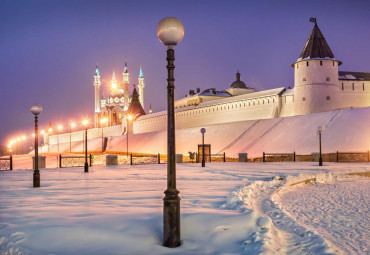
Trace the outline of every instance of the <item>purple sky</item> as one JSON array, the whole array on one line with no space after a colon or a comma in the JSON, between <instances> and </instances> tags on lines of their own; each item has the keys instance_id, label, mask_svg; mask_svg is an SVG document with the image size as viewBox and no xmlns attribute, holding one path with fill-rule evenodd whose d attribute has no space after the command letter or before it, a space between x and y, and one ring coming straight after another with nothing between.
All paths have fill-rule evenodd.
<instances>
[{"instance_id":1,"label":"purple sky","mask_svg":"<svg viewBox=\"0 0 370 255\"><path fill-rule=\"evenodd\" d=\"M310 17L317 17L318 24L336 58L344 63L339 70L370 72L370 28L370 1L337 1L333 0L319 1L190 1L65 1L47 0L41 1L1 0L0 5L0 60L1 88L0 97L1 119L0 139L4 145L12 137L24 133L30 135L33 129L33 116L28 110L33 103L40 103L45 108L40 117L40 127L45 128L50 120L54 126L60 122L66 126L69 119L79 121L85 116L93 119L94 101L93 75L97 61L103 81L102 89L106 91L114 68L118 81L122 79L123 64L127 59L131 84L136 83L140 65L142 65L145 79L145 108L147 112L150 102L154 111L166 110L166 71L165 48L156 38L156 26L163 17L172 16L179 18L185 26L185 38L175 49L175 71L176 99L182 98L189 90L197 87L227 89L235 79L235 73L239 68L242 80L249 86L261 90L284 86L293 86L293 70L290 66L298 57L313 27L313 23L308 22Z\"/></svg>"}]
</instances>

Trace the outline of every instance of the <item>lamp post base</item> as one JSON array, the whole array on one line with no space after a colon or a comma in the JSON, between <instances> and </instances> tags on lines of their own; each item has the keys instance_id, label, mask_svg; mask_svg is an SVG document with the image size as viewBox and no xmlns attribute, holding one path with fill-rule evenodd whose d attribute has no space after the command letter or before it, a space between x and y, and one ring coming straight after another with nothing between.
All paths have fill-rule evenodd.
<instances>
[{"instance_id":1,"label":"lamp post base","mask_svg":"<svg viewBox=\"0 0 370 255\"><path fill-rule=\"evenodd\" d=\"M163 213L164 217L163 221L164 227L164 239L163 246L171 248L177 247L181 245L180 234L180 197L178 196L179 192L177 189L168 189L164 192L165 196L163 199L164 205Z\"/></svg>"},{"instance_id":2,"label":"lamp post base","mask_svg":"<svg viewBox=\"0 0 370 255\"><path fill-rule=\"evenodd\" d=\"M322 158L320 156L319 161L319 166L323 166Z\"/></svg>"},{"instance_id":3,"label":"lamp post base","mask_svg":"<svg viewBox=\"0 0 370 255\"><path fill-rule=\"evenodd\" d=\"M34 170L33 175L33 185L34 189L36 187L40 187L40 171L38 170Z\"/></svg>"},{"instance_id":4,"label":"lamp post base","mask_svg":"<svg viewBox=\"0 0 370 255\"><path fill-rule=\"evenodd\" d=\"M89 170L88 171L89 166L88 168L88 163L86 162L84 166L84 172L88 172Z\"/></svg>"}]
</instances>

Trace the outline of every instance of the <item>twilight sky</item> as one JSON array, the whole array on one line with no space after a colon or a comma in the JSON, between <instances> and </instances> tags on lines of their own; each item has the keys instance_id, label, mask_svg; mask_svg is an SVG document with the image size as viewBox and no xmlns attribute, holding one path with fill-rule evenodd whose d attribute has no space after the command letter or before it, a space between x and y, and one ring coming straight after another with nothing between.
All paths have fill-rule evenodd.
<instances>
[{"instance_id":1,"label":"twilight sky","mask_svg":"<svg viewBox=\"0 0 370 255\"><path fill-rule=\"evenodd\" d=\"M235 73L239 68L242 80L249 86L261 90L285 86L293 86L293 70L290 65L297 60L313 27L313 23L308 22L310 17L316 17L320 28L337 59L343 62L339 70L370 72L370 1L363 0L349 1L330 0L304 1L274 1L218 0L156 1L151 0L130 1L32 0L1 0L0 5L0 73L1 77L0 96L0 140L2 145L7 144L10 138L23 134L30 135L33 130L33 116L28 110L33 103L40 103L45 108L40 117L40 129L46 128L50 120L54 126L60 122L66 127L70 119L79 122L84 116L93 121L94 101L93 77L96 62L98 62L103 84L103 91L108 94L108 86L114 69L118 80L122 80L123 63L127 60L131 84L136 84L140 65L142 65L146 85L144 96L146 112L151 102L154 112L166 109L166 48L157 40L156 27L161 18L172 16L179 18L184 23L185 35L183 40L175 49L175 73L176 99L182 98L191 88L216 88L220 90L228 88L235 79Z\"/></svg>"}]
</instances>

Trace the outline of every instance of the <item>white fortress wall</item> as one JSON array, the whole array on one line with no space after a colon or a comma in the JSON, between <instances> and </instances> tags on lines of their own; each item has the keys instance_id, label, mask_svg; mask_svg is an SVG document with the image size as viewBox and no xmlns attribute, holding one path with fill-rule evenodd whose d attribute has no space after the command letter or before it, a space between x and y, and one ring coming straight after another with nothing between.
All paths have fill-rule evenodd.
<instances>
[{"instance_id":1,"label":"white fortress wall","mask_svg":"<svg viewBox=\"0 0 370 255\"><path fill-rule=\"evenodd\" d=\"M366 107L370 106L370 81L352 80L340 80L338 85L339 89L339 102L338 109L355 108Z\"/></svg>"},{"instance_id":2,"label":"white fortress wall","mask_svg":"<svg viewBox=\"0 0 370 255\"><path fill-rule=\"evenodd\" d=\"M196 106L192 106L176 109L175 117L176 119L176 127L177 129L224 123L235 122L247 120L264 119L278 117L280 110L279 94L286 89L283 88L276 89L241 95L229 98L221 99L202 103ZM135 134L149 132L162 131L167 129L167 122L166 111L164 111L151 115L142 116L135 121L133 126Z\"/></svg>"}]
</instances>

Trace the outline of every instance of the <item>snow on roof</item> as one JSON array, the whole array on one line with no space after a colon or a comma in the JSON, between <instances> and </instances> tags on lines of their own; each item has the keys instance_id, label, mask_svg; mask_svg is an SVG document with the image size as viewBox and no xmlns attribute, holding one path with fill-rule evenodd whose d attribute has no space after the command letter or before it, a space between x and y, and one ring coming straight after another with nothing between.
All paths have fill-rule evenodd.
<instances>
[{"instance_id":1,"label":"snow on roof","mask_svg":"<svg viewBox=\"0 0 370 255\"><path fill-rule=\"evenodd\" d=\"M339 70L338 75L339 80L359 80L370 81L370 73L364 72L356 72L344 71L340 71Z\"/></svg>"},{"instance_id":2,"label":"snow on roof","mask_svg":"<svg viewBox=\"0 0 370 255\"><path fill-rule=\"evenodd\" d=\"M284 96L293 95L294 93L294 89L287 89L283 92L282 96Z\"/></svg>"}]
</instances>

